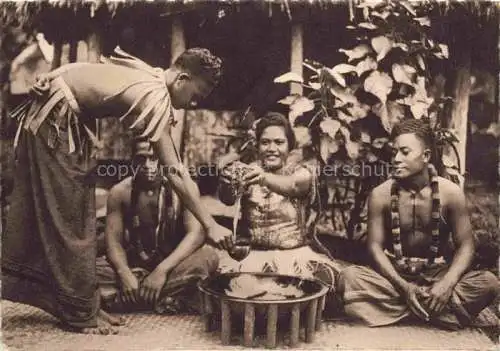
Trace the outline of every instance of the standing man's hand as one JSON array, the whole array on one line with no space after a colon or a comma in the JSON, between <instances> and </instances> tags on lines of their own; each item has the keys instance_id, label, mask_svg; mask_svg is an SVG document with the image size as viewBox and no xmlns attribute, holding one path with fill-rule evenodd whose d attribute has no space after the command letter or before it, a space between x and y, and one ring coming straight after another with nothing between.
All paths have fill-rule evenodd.
<instances>
[{"instance_id":1,"label":"standing man's hand","mask_svg":"<svg viewBox=\"0 0 500 351\"><path fill-rule=\"evenodd\" d=\"M130 269L126 269L120 276L121 286L121 291L120 296L122 300L126 303L137 303L139 284L137 277L132 273Z\"/></svg>"},{"instance_id":2,"label":"standing man's hand","mask_svg":"<svg viewBox=\"0 0 500 351\"><path fill-rule=\"evenodd\" d=\"M147 304L154 305L158 299L160 295L162 289L167 279L168 271L163 270L158 268L154 270L142 281L139 293L143 301L145 301Z\"/></svg>"},{"instance_id":3,"label":"standing man's hand","mask_svg":"<svg viewBox=\"0 0 500 351\"><path fill-rule=\"evenodd\" d=\"M234 243L232 233L229 229L216 223L207 229L207 235L210 240L214 243L216 247L227 251L234 246Z\"/></svg>"},{"instance_id":4,"label":"standing man's hand","mask_svg":"<svg viewBox=\"0 0 500 351\"><path fill-rule=\"evenodd\" d=\"M425 321L429 321L429 313L423 308L418 299L418 297L421 292L420 287L412 283L408 283L404 291L405 297L407 304L410 309L416 316Z\"/></svg>"}]
</instances>

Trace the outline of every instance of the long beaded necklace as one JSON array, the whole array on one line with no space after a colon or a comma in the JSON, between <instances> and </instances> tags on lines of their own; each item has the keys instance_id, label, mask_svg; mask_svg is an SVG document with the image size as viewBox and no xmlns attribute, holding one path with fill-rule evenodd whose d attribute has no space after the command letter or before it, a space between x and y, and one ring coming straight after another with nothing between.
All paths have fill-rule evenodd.
<instances>
[{"instance_id":1,"label":"long beaded necklace","mask_svg":"<svg viewBox=\"0 0 500 351\"><path fill-rule=\"evenodd\" d=\"M432 238L426 262L419 258L407 257L403 256L401 241L401 234L399 210L400 186L397 181L393 181L391 188L391 212L392 234L392 238L395 261L397 268L402 271L411 274L416 274L421 272L430 265L435 262L439 248L439 239L440 209L439 185L437 172L433 165L429 165L429 169L432 207L431 220L431 234Z\"/></svg>"}]
</instances>

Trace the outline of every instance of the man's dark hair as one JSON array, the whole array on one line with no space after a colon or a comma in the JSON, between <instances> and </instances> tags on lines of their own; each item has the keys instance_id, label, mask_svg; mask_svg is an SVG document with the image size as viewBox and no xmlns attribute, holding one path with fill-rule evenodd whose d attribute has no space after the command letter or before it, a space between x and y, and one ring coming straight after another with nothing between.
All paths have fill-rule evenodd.
<instances>
[{"instance_id":1,"label":"man's dark hair","mask_svg":"<svg viewBox=\"0 0 500 351\"><path fill-rule=\"evenodd\" d=\"M414 134L421 140L422 140L425 146L433 150L433 132L430 125L427 121L410 118L401 120L401 121L394 126L391 132L391 140L396 140L394 139L403 134Z\"/></svg>"},{"instance_id":2,"label":"man's dark hair","mask_svg":"<svg viewBox=\"0 0 500 351\"><path fill-rule=\"evenodd\" d=\"M219 83L222 75L222 60L218 57L212 54L208 49L202 48L190 48L182 53L174 62L174 66L188 72L197 77L199 77L209 82L215 86Z\"/></svg>"},{"instance_id":3,"label":"man's dark hair","mask_svg":"<svg viewBox=\"0 0 500 351\"><path fill-rule=\"evenodd\" d=\"M255 133L257 141L260 141L262 134L267 127L274 126L284 127L286 137L288 142L289 150L294 149L296 141L294 132L292 127L288 119L282 114L275 112L270 112L263 116L257 124Z\"/></svg>"}]
</instances>

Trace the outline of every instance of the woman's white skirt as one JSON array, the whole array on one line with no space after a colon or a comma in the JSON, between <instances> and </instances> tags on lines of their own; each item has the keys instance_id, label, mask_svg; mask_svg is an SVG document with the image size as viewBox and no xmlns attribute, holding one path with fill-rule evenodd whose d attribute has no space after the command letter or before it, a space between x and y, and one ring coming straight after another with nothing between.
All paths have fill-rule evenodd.
<instances>
[{"instance_id":1,"label":"woman's white skirt","mask_svg":"<svg viewBox=\"0 0 500 351\"><path fill-rule=\"evenodd\" d=\"M234 272L257 273L263 272L274 273L309 279L316 279L321 281L332 290L334 289L337 274L341 271L343 264L330 259L325 255L314 251L308 246L304 246L299 248L293 249L263 250L252 250L248 256L242 261L237 261L231 258L226 251L220 251L219 271L222 273Z\"/></svg>"}]
</instances>

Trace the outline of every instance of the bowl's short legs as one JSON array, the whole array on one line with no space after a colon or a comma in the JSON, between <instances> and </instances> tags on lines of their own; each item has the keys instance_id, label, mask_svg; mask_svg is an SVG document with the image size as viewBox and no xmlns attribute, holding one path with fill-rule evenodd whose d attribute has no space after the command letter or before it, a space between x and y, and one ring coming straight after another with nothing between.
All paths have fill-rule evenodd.
<instances>
[{"instance_id":1,"label":"bowl's short legs","mask_svg":"<svg viewBox=\"0 0 500 351\"><path fill-rule=\"evenodd\" d=\"M255 308L254 304L248 303L245 304L244 321L244 346L247 347L252 347L253 343L254 336L255 322Z\"/></svg>"},{"instance_id":2,"label":"bowl's short legs","mask_svg":"<svg viewBox=\"0 0 500 351\"><path fill-rule=\"evenodd\" d=\"M299 339L300 323L300 308L299 303L295 303L292 307L291 313L290 324L290 345L291 347L295 347L298 343Z\"/></svg>"},{"instance_id":3,"label":"bowl's short legs","mask_svg":"<svg viewBox=\"0 0 500 351\"><path fill-rule=\"evenodd\" d=\"M230 344L231 334L231 312L229 304L227 301L221 300L221 340L223 345L228 345Z\"/></svg>"},{"instance_id":4,"label":"bowl's short legs","mask_svg":"<svg viewBox=\"0 0 500 351\"><path fill-rule=\"evenodd\" d=\"M269 348L275 348L276 346L277 327L278 313L278 306L275 304L271 304L268 306L267 315L267 332L266 347Z\"/></svg>"}]
</instances>

